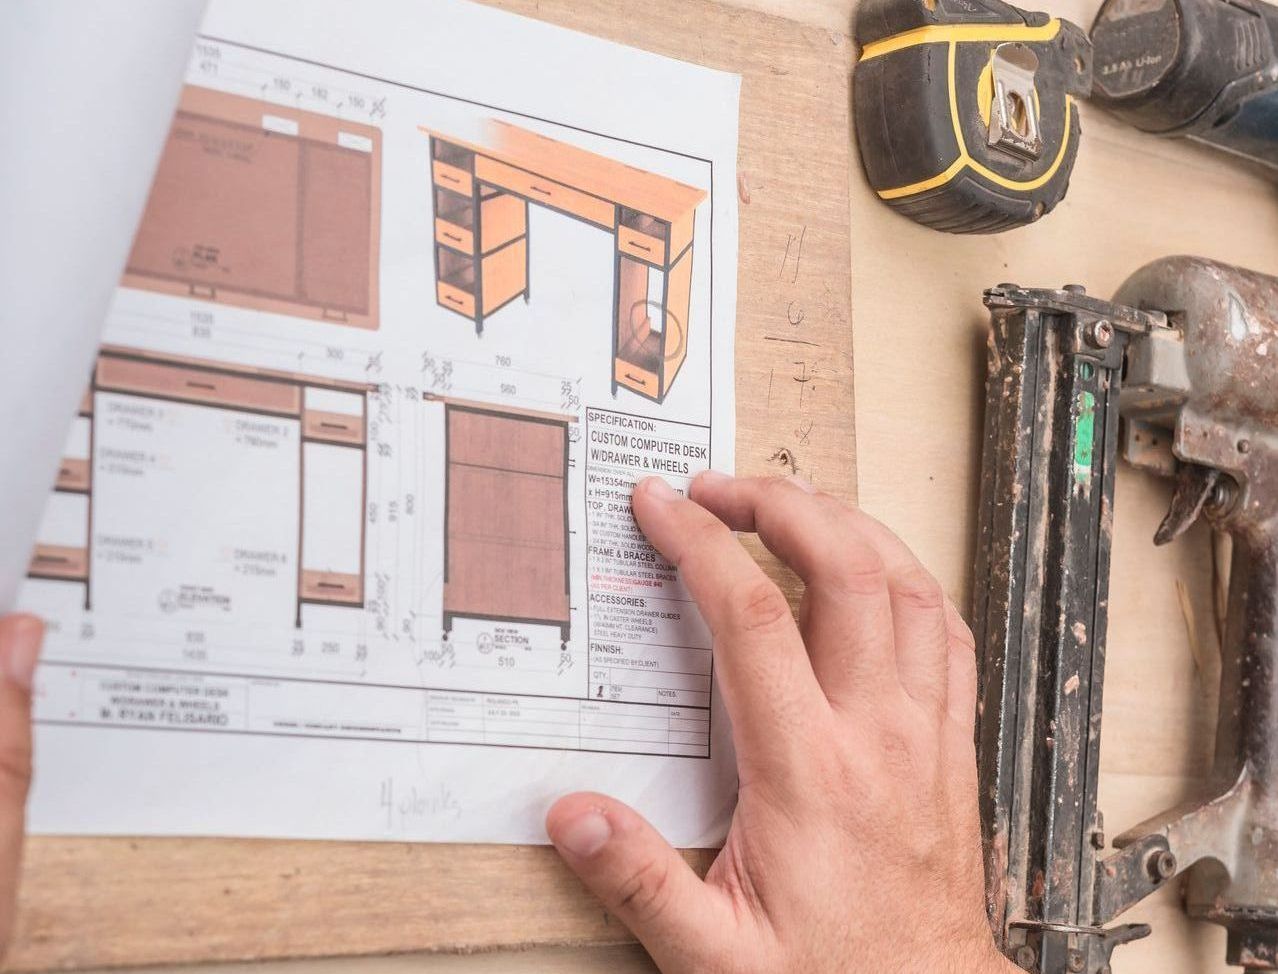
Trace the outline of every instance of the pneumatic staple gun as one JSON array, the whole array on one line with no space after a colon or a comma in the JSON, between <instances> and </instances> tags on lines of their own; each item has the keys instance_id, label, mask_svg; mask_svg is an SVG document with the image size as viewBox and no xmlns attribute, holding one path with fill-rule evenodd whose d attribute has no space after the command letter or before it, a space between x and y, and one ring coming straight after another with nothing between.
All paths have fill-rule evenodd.
<instances>
[{"instance_id":1,"label":"pneumatic staple gun","mask_svg":"<svg viewBox=\"0 0 1278 974\"><path fill-rule=\"evenodd\" d=\"M1149 264L1129 279L1110 304L1077 289L1039 290L1003 285L985 292L992 318L973 628L982 651L978 751L990 918L999 945L1021 967L1039 974L1109 974L1113 948L1150 932L1146 925L1112 925L1127 909L1183 872L1186 912L1228 929L1227 961L1253 972L1278 968L1278 279L1195 258L1175 257ZM1220 703L1213 775L1203 799L1166 812L1121 836L1107 852L1097 795L1114 481L1120 449L1129 462L1175 477L1174 498L1154 541L1168 543L1201 517L1232 537L1227 617L1222 645Z\"/></svg>"}]
</instances>

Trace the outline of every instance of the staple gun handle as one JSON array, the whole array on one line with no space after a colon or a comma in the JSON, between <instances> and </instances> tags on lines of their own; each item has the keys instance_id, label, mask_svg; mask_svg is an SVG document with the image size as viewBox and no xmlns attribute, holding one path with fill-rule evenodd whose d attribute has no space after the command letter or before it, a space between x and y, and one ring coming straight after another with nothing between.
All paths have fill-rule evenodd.
<instances>
[{"instance_id":1,"label":"staple gun handle","mask_svg":"<svg viewBox=\"0 0 1278 974\"><path fill-rule=\"evenodd\" d=\"M1026 290L1007 285L985 292L991 318L973 626L980 651L980 706L977 739L982 825L986 856L989 920L1001 949L1021 966L1039 974L1097 974L1118 942L1141 934L1140 927L1103 931L1095 922L1096 850L1105 843L1096 801L1112 519L1123 353L1130 332L1148 326L1137 311L1089 298L1080 290Z\"/></svg>"}]
</instances>

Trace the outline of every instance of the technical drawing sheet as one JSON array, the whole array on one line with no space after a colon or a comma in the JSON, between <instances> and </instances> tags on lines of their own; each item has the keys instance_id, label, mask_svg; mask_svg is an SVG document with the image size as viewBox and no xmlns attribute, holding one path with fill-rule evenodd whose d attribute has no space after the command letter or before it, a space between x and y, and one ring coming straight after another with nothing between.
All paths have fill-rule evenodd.
<instances>
[{"instance_id":1,"label":"technical drawing sheet","mask_svg":"<svg viewBox=\"0 0 1278 974\"><path fill-rule=\"evenodd\" d=\"M455 0L330 2L213 0L193 50L173 122L44 515L20 603L50 622L45 657L37 678L37 774L30 825L43 833L228 835L352 839L544 842L543 813L562 793L599 789L635 805L678 845L721 841L735 801L736 778L728 725L713 689L710 634L675 573L640 536L628 510L633 483L657 473L682 490L701 469L733 470L738 78Z\"/></svg>"}]
</instances>

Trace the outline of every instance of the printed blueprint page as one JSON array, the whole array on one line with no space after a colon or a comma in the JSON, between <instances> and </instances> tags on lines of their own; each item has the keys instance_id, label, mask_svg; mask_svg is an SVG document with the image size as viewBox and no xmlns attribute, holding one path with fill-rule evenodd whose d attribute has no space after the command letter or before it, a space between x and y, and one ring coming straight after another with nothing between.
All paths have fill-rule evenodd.
<instances>
[{"instance_id":1,"label":"printed blueprint page","mask_svg":"<svg viewBox=\"0 0 1278 974\"><path fill-rule=\"evenodd\" d=\"M700 469L733 469L733 359L737 223L735 181L739 79L458 2L274 3L215 0L207 14L129 259L39 533L21 603L51 622L37 693L39 770L31 822L41 832L541 842L547 806L568 790L601 789L637 806L674 842L692 846L722 839L737 784L727 723L712 690L711 637L675 573L636 532L628 499L636 479L658 473L682 490Z\"/></svg>"}]
</instances>

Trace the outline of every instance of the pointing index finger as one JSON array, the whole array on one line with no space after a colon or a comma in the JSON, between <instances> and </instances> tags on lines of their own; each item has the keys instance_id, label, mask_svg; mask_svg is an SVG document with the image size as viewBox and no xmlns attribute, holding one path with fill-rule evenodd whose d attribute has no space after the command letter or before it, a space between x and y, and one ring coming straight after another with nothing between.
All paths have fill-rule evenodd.
<instances>
[{"instance_id":1,"label":"pointing index finger","mask_svg":"<svg viewBox=\"0 0 1278 974\"><path fill-rule=\"evenodd\" d=\"M652 477L641 482L634 491L632 506L637 522L657 550L679 569L683 581L713 633L716 670L742 754L752 747L774 751L795 739L795 726L810 720L826 705L786 598L717 517L672 489L663 479Z\"/></svg>"}]
</instances>

